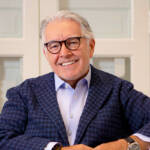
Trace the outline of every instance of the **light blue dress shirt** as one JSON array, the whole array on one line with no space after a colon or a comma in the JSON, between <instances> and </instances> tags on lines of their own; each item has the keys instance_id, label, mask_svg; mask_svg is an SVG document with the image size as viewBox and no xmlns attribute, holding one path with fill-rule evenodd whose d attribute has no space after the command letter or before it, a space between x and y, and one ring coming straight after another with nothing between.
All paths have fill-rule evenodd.
<instances>
[{"instance_id":1,"label":"light blue dress shirt","mask_svg":"<svg viewBox=\"0 0 150 150\"><path fill-rule=\"evenodd\" d=\"M57 99L60 111L65 125L69 143L71 145L75 144L74 143L76 134L79 121L80 117L82 112L87 98L88 92L91 76L91 69L90 67L88 74L82 79L78 82L74 90L74 88L73 88L67 83L61 79L55 74L54 79L55 77L55 87ZM57 145L57 142L53 141L55 142L50 142L45 149L46 150L51 150L56 143Z\"/></svg>"},{"instance_id":2,"label":"light blue dress shirt","mask_svg":"<svg viewBox=\"0 0 150 150\"><path fill-rule=\"evenodd\" d=\"M65 124L67 134L70 145L73 145L75 140L76 133L80 117L82 112L87 98L89 85L91 76L91 70L89 70L88 74L82 79L78 82L74 90L74 88L73 88L67 83L62 80L56 75L55 76L55 82L57 97L58 102L60 110L61 113Z\"/></svg>"}]
</instances>

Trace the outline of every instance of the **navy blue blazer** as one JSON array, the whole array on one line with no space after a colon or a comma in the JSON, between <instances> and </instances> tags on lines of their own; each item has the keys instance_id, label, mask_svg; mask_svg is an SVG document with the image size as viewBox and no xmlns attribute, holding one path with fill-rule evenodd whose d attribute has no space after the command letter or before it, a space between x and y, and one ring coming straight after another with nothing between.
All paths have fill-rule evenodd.
<instances>
[{"instance_id":1,"label":"navy blue blazer","mask_svg":"<svg viewBox=\"0 0 150 150\"><path fill-rule=\"evenodd\" d=\"M104 72L96 69L92 67L91 81L89 89L86 103L82 114L80 120L75 140L75 144L82 143L94 147L102 143L111 141L123 138L137 132L150 137L150 98L139 92L133 89L133 85L130 83L114 76ZM61 143L65 146L69 145L67 137L66 131L62 117L59 110L58 104L56 98L55 86L54 81L54 73L50 73L36 78L28 79L18 86L8 90L7 95L8 100L5 104L0 117L0 150L43 150L46 145L51 141L56 141Z\"/></svg>"}]
</instances>

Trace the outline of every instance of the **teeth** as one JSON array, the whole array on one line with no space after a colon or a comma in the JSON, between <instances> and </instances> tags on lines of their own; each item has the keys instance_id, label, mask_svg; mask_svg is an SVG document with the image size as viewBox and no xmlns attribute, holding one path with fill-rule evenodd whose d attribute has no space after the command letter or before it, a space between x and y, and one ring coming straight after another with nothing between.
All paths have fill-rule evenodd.
<instances>
[{"instance_id":1,"label":"teeth","mask_svg":"<svg viewBox=\"0 0 150 150\"><path fill-rule=\"evenodd\" d=\"M74 63L76 61L74 61L70 62L62 63L62 66L66 66Z\"/></svg>"}]
</instances>

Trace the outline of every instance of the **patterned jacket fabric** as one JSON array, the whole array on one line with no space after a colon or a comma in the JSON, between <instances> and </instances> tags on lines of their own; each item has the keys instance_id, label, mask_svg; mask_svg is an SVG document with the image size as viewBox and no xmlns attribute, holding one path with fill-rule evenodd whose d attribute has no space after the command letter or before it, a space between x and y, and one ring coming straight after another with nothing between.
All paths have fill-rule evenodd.
<instances>
[{"instance_id":1,"label":"patterned jacket fabric","mask_svg":"<svg viewBox=\"0 0 150 150\"><path fill-rule=\"evenodd\" d=\"M76 136L75 143L76 144L82 143L94 147L102 143L107 142L128 136L134 133L139 133L144 135L150 137L150 98L144 95L143 93L136 91L131 83L109 74L91 67L92 74L91 75L91 81L85 106L81 116ZM7 91L7 100L0 115L0 150L43 150L49 142L54 141L62 143L63 147L69 145L65 127L59 109L56 97L54 78L54 73L48 73L50 74L43 75L36 78L29 79L17 86L12 88Z\"/></svg>"}]
</instances>

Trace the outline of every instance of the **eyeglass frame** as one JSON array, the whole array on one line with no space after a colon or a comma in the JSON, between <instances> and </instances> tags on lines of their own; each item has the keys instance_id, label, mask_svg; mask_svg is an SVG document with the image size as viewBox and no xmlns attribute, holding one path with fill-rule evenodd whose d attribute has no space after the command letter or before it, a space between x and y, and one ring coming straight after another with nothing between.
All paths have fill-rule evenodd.
<instances>
[{"instance_id":1,"label":"eyeglass frame","mask_svg":"<svg viewBox=\"0 0 150 150\"><path fill-rule=\"evenodd\" d=\"M63 42L64 43L66 48L71 51L73 51L77 50L80 46L81 42L80 39L83 38L87 38L84 36L76 36L74 37L70 37L65 40L57 41L53 40L46 43L44 43L44 45L51 54L58 54L61 50ZM75 38L79 40L79 44L77 48L73 49L70 49L67 44L67 41L71 39L74 39ZM59 43L60 47L58 51L57 52L53 52L48 49L48 44L54 43L55 42Z\"/></svg>"}]
</instances>

